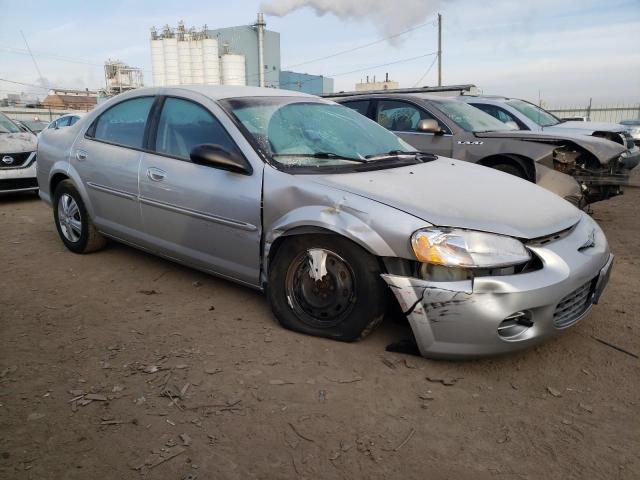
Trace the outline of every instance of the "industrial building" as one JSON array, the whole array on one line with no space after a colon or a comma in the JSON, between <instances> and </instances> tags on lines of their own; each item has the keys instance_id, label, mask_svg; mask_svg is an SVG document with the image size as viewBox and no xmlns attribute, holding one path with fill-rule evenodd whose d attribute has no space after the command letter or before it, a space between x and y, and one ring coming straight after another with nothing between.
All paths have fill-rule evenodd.
<instances>
[{"instance_id":1,"label":"industrial building","mask_svg":"<svg viewBox=\"0 0 640 480\"><path fill-rule=\"evenodd\" d=\"M280 74L280 88L284 89L293 90L316 95L327 94L334 92L334 81L332 78L315 75L311 75L304 73L299 73L291 71L282 71Z\"/></svg>"},{"instance_id":2,"label":"industrial building","mask_svg":"<svg viewBox=\"0 0 640 480\"><path fill-rule=\"evenodd\" d=\"M151 47L153 82L155 86L186 84L231 85L243 85L282 88L318 94L333 92L333 80L325 77L291 72L281 72L280 43L280 34L266 29L266 25L263 15L259 12L255 24L214 29L210 29L206 26L199 30L192 28L186 28L183 22L179 22L176 29L166 26L159 31L155 27L151 29Z\"/></svg>"},{"instance_id":3,"label":"industrial building","mask_svg":"<svg viewBox=\"0 0 640 480\"><path fill-rule=\"evenodd\" d=\"M369 76L366 77L366 82L362 82L355 84L355 91L367 91L388 90L399 89L399 83L395 81L389 79L388 73L386 73L384 81L376 81L375 75L370 83Z\"/></svg>"},{"instance_id":4,"label":"industrial building","mask_svg":"<svg viewBox=\"0 0 640 480\"><path fill-rule=\"evenodd\" d=\"M105 81L105 88L103 94L108 97L130 90L144 86L143 73L141 68L131 67L123 62L116 60L108 59L105 63L104 67Z\"/></svg>"}]
</instances>

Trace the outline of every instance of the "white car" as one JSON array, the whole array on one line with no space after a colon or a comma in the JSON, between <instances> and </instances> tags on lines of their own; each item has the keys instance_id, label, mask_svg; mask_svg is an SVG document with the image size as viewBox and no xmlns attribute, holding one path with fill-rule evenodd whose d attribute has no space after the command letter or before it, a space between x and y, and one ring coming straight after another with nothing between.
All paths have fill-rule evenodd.
<instances>
[{"instance_id":1,"label":"white car","mask_svg":"<svg viewBox=\"0 0 640 480\"><path fill-rule=\"evenodd\" d=\"M465 95L458 98L466 102L503 122L516 127L520 130L541 131L547 133L560 135L564 134L587 135L603 138L618 143L626 148L621 157L623 167L629 170L635 167L640 161L640 148L634 144L634 140L628 131L628 127L619 124L599 122L567 120L560 119L551 113L532 103L520 99L497 96L469 96Z\"/></svg>"},{"instance_id":2,"label":"white car","mask_svg":"<svg viewBox=\"0 0 640 480\"><path fill-rule=\"evenodd\" d=\"M4 114L0 112L0 193L30 191L38 191L38 185L36 175L36 160L37 138L33 133L24 131Z\"/></svg>"}]
</instances>

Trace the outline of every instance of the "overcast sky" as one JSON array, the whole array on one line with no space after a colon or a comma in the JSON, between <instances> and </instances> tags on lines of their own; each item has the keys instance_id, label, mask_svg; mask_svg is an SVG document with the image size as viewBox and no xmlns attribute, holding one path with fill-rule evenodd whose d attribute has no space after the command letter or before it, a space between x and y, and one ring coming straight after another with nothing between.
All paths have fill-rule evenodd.
<instances>
[{"instance_id":1,"label":"overcast sky","mask_svg":"<svg viewBox=\"0 0 640 480\"><path fill-rule=\"evenodd\" d=\"M273 14L267 16L267 28L281 33L282 68L365 44L413 28L411 32L357 51L293 68L297 71L334 76L336 90L353 90L354 84L369 75L381 79L386 72L403 87L437 84L437 70L432 55L383 67L375 66L428 54L436 50L435 12L443 15L443 80L445 84L474 83L486 93L514 96L537 101L539 92L548 105L582 105L592 97L595 104L640 102L640 0L501 0L480 2L472 0L250 0L164 1L158 0L93 2L69 0L58 2L0 0L0 78L25 83L36 83L39 76L30 56L26 55L22 31L36 57L39 69L50 85L73 88L97 88L103 84L102 64L109 56L143 68L147 85L152 81L148 28L184 20L188 27L206 24L212 28L253 23L260 7ZM28 88L0 81L0 95Z\"/></svg>"}]
</instances>

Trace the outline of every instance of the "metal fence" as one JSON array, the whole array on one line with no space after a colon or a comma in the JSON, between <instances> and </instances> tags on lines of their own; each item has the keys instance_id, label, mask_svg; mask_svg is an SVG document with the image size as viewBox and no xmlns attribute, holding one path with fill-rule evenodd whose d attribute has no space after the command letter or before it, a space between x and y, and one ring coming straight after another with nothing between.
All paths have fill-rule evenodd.
<instances>
[{"instance_id":1,"label":"metal fence","mask_svg":"<svg viewBox=\"0 0 640 480\"><path fill-rule=\"evenodd\" d=\"M0 111L12 119L19 120L33 120L52 121L65 114L75 112L72 110L68 110L45 108L8 107L0 107Z\"/></svg>"},{"instance_id":2,"label":"metal fence","mask_svg":"<svg viewBox=\"0 0 640 480\"><path fill-rule=\"evenodd\" d=\"M606 122L617 123L624 120L635 119L640 120L640 103L635 105L593 106L589 105L580 107L559 107L545 108L559 118L572 118L574 117L596 122Z\"/></svg>"}]
</instances>

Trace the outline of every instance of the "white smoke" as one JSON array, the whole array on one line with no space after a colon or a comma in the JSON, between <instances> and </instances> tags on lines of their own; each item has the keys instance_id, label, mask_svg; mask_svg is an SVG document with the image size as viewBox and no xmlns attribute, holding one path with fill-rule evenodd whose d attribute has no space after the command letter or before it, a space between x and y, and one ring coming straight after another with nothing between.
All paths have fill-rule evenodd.
<instances>
[{"instance_id":1,"label":"white smoke","mask_svg":"<svg viewBox=\"0 0 640 480\"><path fill-rule=\"evenodd\" d=\"M272 0L261 3L261 9L265 14L282 17L294 11L307 7L312 8L319 17L329 13L333 14L340 18L348 20L366 20L372 22L386 36L394 35L426 22L428 16L435 12L441 0ZM390 39L390 43L394 43L394 39Z\"/></svg>"}]
</instances>

